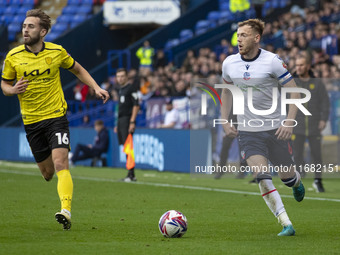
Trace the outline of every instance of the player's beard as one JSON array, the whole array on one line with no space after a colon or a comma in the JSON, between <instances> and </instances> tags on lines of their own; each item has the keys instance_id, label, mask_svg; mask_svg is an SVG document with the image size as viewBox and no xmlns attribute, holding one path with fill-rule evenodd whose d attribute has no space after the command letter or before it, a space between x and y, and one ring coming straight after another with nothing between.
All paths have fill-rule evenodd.
<instances>
[{"instance_id":1,"label":"player's beard","mask_svg":"<svg viewBox=\"0 0 340 255\"><path fill-rule=\"evenodd\" d=\"M30 37L32 36L28 37L30 38L24 39L24 44L28 46L31 46L37 44L40 40L41 38L39 34L35 37Z\"/></svg>"}]
</instances>

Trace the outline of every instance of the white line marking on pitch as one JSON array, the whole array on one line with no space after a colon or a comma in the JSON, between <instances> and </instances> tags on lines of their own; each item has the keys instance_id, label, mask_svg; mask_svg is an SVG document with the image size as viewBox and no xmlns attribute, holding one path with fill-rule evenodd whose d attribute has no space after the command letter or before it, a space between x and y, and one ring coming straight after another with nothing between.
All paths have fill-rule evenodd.
<instances>
[{"instance_id":1,"label":"white line marking on pitch","mask_svg":"<svg viewBox=\"0 0 340 255\"><path fill-rule=\"evenodd\" d=\"M159 187L178 188L191 190L210 191L227 193L242 194L260 196L260 193L256 192L241 191L225 189L215 188L204 187L184 185L169 184L163 183L141 182L131 182L127 184L140 185L145 185ZM72 176L73 179L86 180L90 181L103 182L120 183L124 183L124 182L116 180L100 178L93 177L77 176ZM36 176L40 176L40 174L39 173L31 172L25 172L21 171L11 170L0 169L0 173L6 173L22 175ZM327 201L336 202L340 202L340 199L325 198L313 197L306 197L303 199L310 200ZM293 198L293 196L287 195L281 195L281 197L289 198Z\"/></svg>"}]
</instances>

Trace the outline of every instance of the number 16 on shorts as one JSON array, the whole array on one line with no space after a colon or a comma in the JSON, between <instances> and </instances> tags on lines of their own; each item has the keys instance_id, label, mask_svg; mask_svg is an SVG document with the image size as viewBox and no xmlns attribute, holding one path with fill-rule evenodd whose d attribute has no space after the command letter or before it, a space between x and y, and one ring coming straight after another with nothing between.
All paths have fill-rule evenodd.
<instances>
[{"instance_id":1,"label":"number 16 on shorts","mask_svg":"<svg viewBox=\"0 0 340 255\"><path fill-rule=\"evenodd\" d=\"M58 132L60 133L55 133L55 136L57 136L58 142L59 145L65 144L63 145L69 145L69 141L68 134L66 133L62 133Z\"/></svg>"}]
</instances>

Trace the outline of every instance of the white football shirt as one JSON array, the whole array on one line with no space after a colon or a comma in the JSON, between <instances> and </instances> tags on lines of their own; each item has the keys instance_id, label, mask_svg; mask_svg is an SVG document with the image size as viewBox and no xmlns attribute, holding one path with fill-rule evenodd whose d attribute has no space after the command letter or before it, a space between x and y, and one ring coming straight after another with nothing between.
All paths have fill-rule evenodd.
<instances>
[{"instance_id":1,"label":"white football shirt","mask_svg":"<svg viewBox=\"0 0 340 255\"><path fill-rule=\"evenodd\" d=\"M244 114L237 115L238 130L254 132L271 130L279 128L282 120L286 119L286 116L281 115L281 98L280 93L278 90L276 100L277 108L272 113L262 116L263 110L270 110L274 102L273 89L284 85L292 79L292 77L288 70L286 65L279 56L263 49L259 49L259 54L252 60L245 59L238 53L227 57L224 61L222 67L222 77L227 84L233 84L243 91L244 101L243 103L238 97L235 104L244 104ZM251 100L252 104L249 109L248 101L249 89L252 94ZM254 114L252 108L262 111L261 114Z\"/></svg>"}]
</instances>

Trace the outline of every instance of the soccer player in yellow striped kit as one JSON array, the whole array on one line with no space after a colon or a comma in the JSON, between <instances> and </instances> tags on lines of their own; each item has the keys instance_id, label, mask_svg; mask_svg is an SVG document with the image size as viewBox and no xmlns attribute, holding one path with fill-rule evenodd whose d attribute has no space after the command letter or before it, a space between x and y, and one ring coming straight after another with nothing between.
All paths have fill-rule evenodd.
<instances>
[{"instance_id":1,"label":"soccer player in yellow striped kit","mask_svg":"<svg viewBox=\"0 0 340 255\"><path fill-rule=\"evenodd\" d=\"M101 98L104 103L110 98L108 92L100 88L88 72L68 54L62 46L43 41L51 26L51 18L40 9L28 10L22 29L24 44L9 51L4 62L1 85L4 95L8 96L17 95L20 103L22 117L28 141L37 164L46 181L50 181L56 171L58 179L57 189L61 203L61 211L55 214L56 219L67 231L71 226L71 204L73 192L73 181L69 170L68 153L70 148L69 137L69 124L66 116L67 106L61 84L59 67L68 69L81 81L94 89L97 97Z\"/></svg>"}]
</instances>

